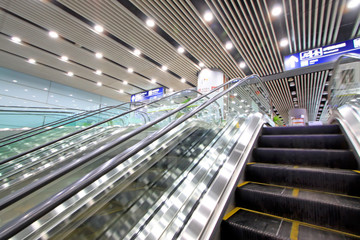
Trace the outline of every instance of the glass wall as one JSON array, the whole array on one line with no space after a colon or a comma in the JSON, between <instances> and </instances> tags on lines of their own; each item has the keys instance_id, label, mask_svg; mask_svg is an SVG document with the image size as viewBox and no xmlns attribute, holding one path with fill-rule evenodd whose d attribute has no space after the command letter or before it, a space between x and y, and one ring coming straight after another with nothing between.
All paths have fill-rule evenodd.
<instances>
[{"instance_id":1,"label":"glass wall","mask_svg":"<svg viewBox=\"0 0 360 240\"><path fill-rule=\"evenodd\" d=\"M121 104L119 101L71 87L54 82L0 67L0 128L35 127L47 122L58 119L70 114L85 110L94 110L102 107ZM25 117L19 117L19 113L15 114L16 110L33 112ZM34 114L47 110L53 109L54 114L44 114L47 116L41 116L41 114ZM10 114L6 109L12 109Z\"/></svg>"}]
</instances>

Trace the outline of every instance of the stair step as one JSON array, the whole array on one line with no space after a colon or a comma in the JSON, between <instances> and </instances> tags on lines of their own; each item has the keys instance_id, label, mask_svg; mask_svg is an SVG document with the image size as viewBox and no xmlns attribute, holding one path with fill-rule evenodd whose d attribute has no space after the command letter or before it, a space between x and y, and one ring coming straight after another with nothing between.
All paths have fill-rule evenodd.
<instances>
[{"instance_id":1,"label":"stair step","mask_svg":"<svg viewBox=\"0 0 360 240\"><path fill-rule=\"evenodd\" d=\"M348 149L348 145L344 136L340 134L312 134L308 135L264 135L259 137L258 146L261 147L284 148L301 148L324 149Z\"/></svg>"},{"instance_id":2,"label":"stair step","mask_svg":"<svg viewBox=\"0 0 360 240\"><path fill-rule=\"evenodd\" d=\"M340 127L337 125L323 125L321 126L303 126L283 127L264 127L262 131L262 135L272 135L289 134L293 134L291 135L298 134L340 134L341 132Z\"/></svg>"},{"instance_id":3,"label":"stair step","mask_svg":"<svg viewBox=\"0 0 360 240\"><path fill-rule=\"evenodd\" d=\"M353 235L331 229L296 221L290 219L242 208L237 207L225 217L221 224L221 239L225 240L230 239L291 239L306 240L310 239L323 240L335 240L339 239L343 240L358 239L360 236Z\"/></svg>"},{"instance_id":4,"label":"stair step","mask_svg":"<svg viewBox=\"0 0 360 240\"><path fill-rule=\"evenodd\" d=\"M286 164L306 166L324 167L333 168L352 169L356 169L358 168L356 159L352 151L346 150L339 150L309 149L277 148L264 148L260 147L253 150L253 156L256 162L280 164Z\"/></svg>"},{"instance_id":5,"label":"stair step","mask_svg":"<svg viewBox=\"0 0 360 240\"><path fill-rule=\"evenodd\" d=\"M305 190L296 188L292 188L280 186L273 186L250 182L236 189L236 206L283 217L312 224L334 229L356 235L360 235L359 221L360 217L360 198L356 197L312 191Z\"/></svg>"},{"instance_id":6,"label":"stair step","mask_svg":"<svg viewBox=\"0 0 360 240\"><path fill-rule=\"evenodd\" d=\"M355 196L360 196L360 172L356 171L341 169L306 167L302 167L290 165L259 163L252 163L247 165L245 175L247 181L251 181L267 183L280 185L297 187L344 194Z\"/></svg>"}]
</instances>

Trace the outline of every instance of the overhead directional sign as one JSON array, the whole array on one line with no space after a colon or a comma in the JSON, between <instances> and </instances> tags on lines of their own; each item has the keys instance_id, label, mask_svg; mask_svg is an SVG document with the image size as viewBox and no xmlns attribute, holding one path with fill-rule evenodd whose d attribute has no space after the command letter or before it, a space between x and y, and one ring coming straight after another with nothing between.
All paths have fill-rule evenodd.
<instances>
[{"instance_id":1,"label":"overhead directional sign","mask_svg":"<svg viewBox=\"0 0 360 240\"><path fill-rule=\"evenodd\" d=\"M162 87L160 88L158 88L143 92L135 94L131 96L131 102L138 102L153 99L162 97L164 94L164 88Z\"/></svg>"},{"instance_id":2,"label":"overhead directional sign","mask_svg":"<svg viewBox=\"0 0 360 240\"><path fill-rule=\"evenodd\" d=\"M297 53L291 55L285 56L284 60L285 70L290 70L303 67L324 63L336 61L342 54L349 53L360 53L360 38L349 40L344 42L338 43L331 45L309 50Z\"/></svg>"}]
</instances>

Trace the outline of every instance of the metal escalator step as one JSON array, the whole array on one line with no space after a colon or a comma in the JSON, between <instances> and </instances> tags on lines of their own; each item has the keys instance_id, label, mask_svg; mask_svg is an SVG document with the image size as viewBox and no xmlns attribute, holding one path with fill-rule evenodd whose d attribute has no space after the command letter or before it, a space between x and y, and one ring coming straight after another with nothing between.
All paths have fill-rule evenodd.
<instances>
[{"instance_id":1,"label":"metal escalator step","mask_svg":"<svg viewBox=\"0 0 360 240\"><path fill-rule=\"evenodd\" d=\"M333 194L316 191L312 191L294 188L279 186L274 186L251 182L236 189L236 204L237 206L287 218L312 224L334 229L356 235L360 235L359 223L360 215L360 198L356 197L337 194Z\"/></svg>"},{"instance_id":2,"label":"metal escalator step","mask_svg":"<svg viewBox=\"0 0 360 240\"><path fill-rule=\"evenodd\" d=\"M253 156L256 162L268 163L285 164L297 165L304 166L327 167L332 168L353 169L357 169L357 162L353 152L348 150L313 149L291 148L266 148L258 147L253 150Z\"/></svg>"},{"instance_id":3,"label":"metal escalator step","mask_svg":"<svg viewBox=\"0 0 360 240\"><path fill-rule=\"evenodd\" d=\"M303 126L283 127L264 127L262 131L263 136L264 135L271 135L290 134L292 135L297 134L337 134L341 133L340 127L337 125L324 125L322 126Z\"/></svg>"},{"instance_id":4,"label":"metal escalator step","mask_svg":"<svg viewBox=\"0 0 360 240\"><path fill-rule=\"evenodd\" d=\"M353 196L360 196L360 173L354 171L342 169L321 168L309 167L304 167L289 165L258 163L252 163L246 167L245 173L246 181L250 181L267 183L288 186L298 187L307 189L311 189L329 192L352 195Z\"/></svg>"},{"instance_id":5,"label":"metal escalator step","mask_svg":"<svg viewBox=\"0 0 360 240\"><path fill-rule=\"evenodd\" d=\"M259 137L258 146L261 147L289 148L301 148L324 149L348 149L349 147L344 136L341 134L312 134L308 135L263 135Z\"/></svg>"},{"instance_id":6,"label":"metal escalator step","mask_svg":"<svg viewBox=\"0 0 360 240\"><path fill-rule=\"evenodd\" d=\"M221 224L221 239L225 240L230 239L258 240L267 239L291 239L306 240L310 239L323 240L336 240L340 239L342 240L359 239L360 236L353 235L346 233L297 221L290 219L264 213L243 208L235 208L231 216L224 218Z\"/></svg>"}]
</instances>

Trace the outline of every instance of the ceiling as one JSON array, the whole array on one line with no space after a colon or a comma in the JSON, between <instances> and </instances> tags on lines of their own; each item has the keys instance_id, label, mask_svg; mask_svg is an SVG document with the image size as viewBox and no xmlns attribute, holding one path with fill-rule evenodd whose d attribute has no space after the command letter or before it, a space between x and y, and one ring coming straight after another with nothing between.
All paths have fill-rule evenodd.
<instances>
[{"instance_id":1,"label":"ceiling","mask_svg":"<svg viewBox=\"0 0 360 240\"><path fill-rule=\"evenodd\" d=\"M283 57L290 54L358 37L360 36L360 14L359 7L349 8L350 3L358 4L359 0L249 0L236 1L184 0L178 1L140 0L3 0L0 3L0 66L22 72L123 101L129 101L130 95L161 86L177 91L196 86L198 73L202 68L198 65L202 63L208 68L216 68L222 70L230 79L255 74L272 79L265 82L272 96L272 102L277 113L287 122L289 109L296 107L308 108L309 120L316 120L322 109L327 91L326 83L330 74L329 69L278 78L284 71ZM208 10L213 14L213 20L209 22L204 21L204 15ZM22 39L20 44L9 41L14 35ZM49 31L56 31L60 37L54 39L49 36ZM150 18L156 22L154 27L147 26L146 21ZM281 8L278 16L273 16L272 11L277 6ZM101 25L105 30L101 33L94 30L95 25ZM36 64L30 64L26 62L30 58L36 59ZM99 59L94 56L96 52L102 53L103 58ZM232 43L232 49L225 48L227 41ZM135 49L142 51L139 57L133 53ZM179 54L178 47L183 47L186 51ZM59 60L65 54L69 60L65 61ZM95 70L102 70L102 75L95 74ZM70 71L74 73L71 77L66 74ZM101 82L103 86L98 86L96 82ZM282 47L279 42L286 43Z\"/></svg>"}]
</instances>

